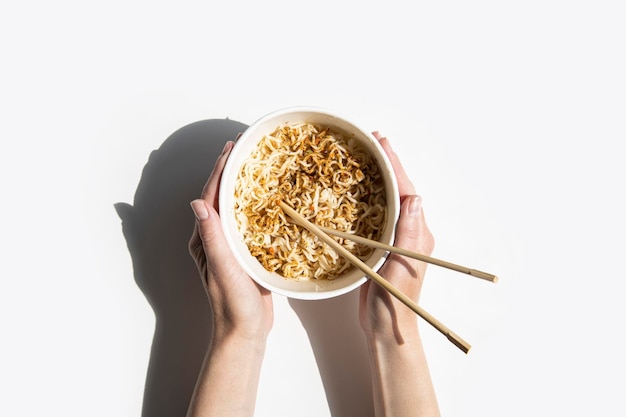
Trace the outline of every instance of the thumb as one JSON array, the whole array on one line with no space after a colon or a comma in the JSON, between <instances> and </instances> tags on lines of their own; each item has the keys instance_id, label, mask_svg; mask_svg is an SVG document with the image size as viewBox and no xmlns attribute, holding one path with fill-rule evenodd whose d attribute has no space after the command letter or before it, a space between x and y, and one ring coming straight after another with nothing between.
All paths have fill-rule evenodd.
<instances>
[{"instance_id":1,"label":"thumb","mask_svg":"<svg viewBox=\"0 0 626 417\"><path fill-rule=\"evenodd\" d=\"M215 272L221 272L222 267L229 264L233 261L229 246L225 243L225 238L219 217L219 215L215 209L203 199L197 199L190 203L197 221L197 231L203 247L209 269Z\"/></svg>"},{"instance_id":2,"label":"thumb","mask_svg":"<svg viewBox=\"0 0 626 417\"><path fill-rule=\"evenodd\" d=\"M412 251L417 251L421 244L423 225L422 219L421 200L419 196L412 195L406 197L402 203L399 218L396 227L396 233L394 246L400 248ZM407 258L391 252L381 271L384 277L393 284L395 282L401 282L406 275L417 277L419 261L411 258Z\"/></svg>"},{"instance_id":3,"label":"thumb","mask_svg":"<svg viewBox=\"0 0 626 417\"><path fill-rule=\"evenodd\" d=\"M395 246L401 248L414 251L418 249L420 242L420 237L422 230L422 224L421 220L422 216L422 200L420 196L412 195L405 198L402 204L400 214L396 228Z\"/></svg>"},{"instance_id":4,"label":"thumb","mask_svg":"<svg viewBox=\"0 0 626 417\"><path fill-rule=\"evenodd\" d=\"M191 202L190 204L196 218L198 225L199 236L204 244L208 243L220 238L219 218L216 211L202 199L198 199Z\"/></svg>"}]
</instances>

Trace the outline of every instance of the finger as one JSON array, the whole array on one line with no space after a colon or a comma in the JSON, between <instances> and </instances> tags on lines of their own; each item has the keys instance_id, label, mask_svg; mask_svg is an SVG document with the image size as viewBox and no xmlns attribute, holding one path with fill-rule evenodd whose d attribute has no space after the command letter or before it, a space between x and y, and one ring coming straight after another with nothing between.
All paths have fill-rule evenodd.
<instances>
[{"instance_id":1,"label":"finger","mask_svg":"<svg viewBox=\"0 0 626 417\"><path fill-rule=\"evenodd\" d=\"M378 140L389 158L394 170L397 179L400 195L403 200L404 196L417 194L416 193L414 186L401 163L399 157L392 148L388 139L377 132L373 132L374 137Z\"/></svg>"},{"instance_id":2,"label":"finger","mask_svg":"<svg viewBox=\"0 0 626 417\"><path fill-rule=\"evenodd\" d=\"M428 242L422 242L428 237L423 219L422 207L422 202L421 197L414 195L406 197L402 204L400 214L396 228L396 234L394 246L413 251L417 251ZM397 281L404 278L408 275L414 278L418 277L418 268L421 262L417 260L396 254L390 254L381 272L390 282Z\"/></svg>"},{"instance_id":3,"label":"finger","mask_svg":"<svg viewBox=\"0 0 626 417\"><path fill-rule=\"evenodd\" d=\"M414 251L418 248L420 239L422 208L422 197L415 195L407 196L407 197L402 204L400 216L398 221L394 246Z\"/></svg>"},{"instance_id":4,"label":"finger","mask_svg":"<svg viewBox=\"0 0 626 417\"><path fill-rule=\"evenodd\" d=\"M217 210L218 206L218 196L219 184L223 170L229 155L235 142L229 141L225 145L223 151L217 159L210 176L202 191L202 199L204 200Z\"/></svg>"},{"instance_id":5,"label":"finger","mask_svg":"<svg viewBox=\"0 0 626 417\"><path fill-rule=\"evenodd\" d=\"M191 202L192 209L196 217L197 223L196 231L202 243L207 262L207 267L219 269L223 266L228 269L232 265L227 265L232 258L232 254L226 241L217 211L204 199L198 199Z\"/></svg>"}]
</instances>

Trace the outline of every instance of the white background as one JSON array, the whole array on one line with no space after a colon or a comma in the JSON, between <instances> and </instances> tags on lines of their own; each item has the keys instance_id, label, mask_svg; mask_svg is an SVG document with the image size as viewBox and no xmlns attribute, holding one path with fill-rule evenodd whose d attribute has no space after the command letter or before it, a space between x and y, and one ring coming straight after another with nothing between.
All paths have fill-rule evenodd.
<instances>
[{"instance_id":1,"label":"white background","mask_svg":"<svg viewBox=\"0 0 626 417\"><path fill-rule=\"evenodd\" d=\"M435 267L430 268L420 304L474 346L466 356L424 322L422 331L442 412L448 416L604 415L623 416L626 366L623 351L624 212L624 141L626 137L626 15L619 1L522 1L364 2L333 0L303 3L273 0L252 2L134 1L85 2L61 1L5 2L0 8L0 125L3 145L0 155L1 214L0 415L143 416L182 416L203 347L208 313L194 270L188 268L184 238L193 225L188 196L172 192L185 180L187 160L165 160L150 172L152 181L178 179L142 201L146 223L132 259L117 208L132 211L151 153L185 134L189 125L207 128L205 177L226 138L214 133L210 119L230 133L271 111L289 105L313 104L331 108L390 138L424 199L424 210L437 242L435 256L497 274L501 281L495 285ZM257 403L257 416L350 416L371 414L367 368L356 320L355 293L315 305L275 297L276 322L268 344ZM150 288L166 298L149 301L134 279L160 277ZM160 209L175 207L174 232L166 227L171 214ZM178 292L166 292L181 282L188 286ZM200 184L197 170L187 186ZM154 155L177 156L164 149Z\"/></svg>"}]
</instances>

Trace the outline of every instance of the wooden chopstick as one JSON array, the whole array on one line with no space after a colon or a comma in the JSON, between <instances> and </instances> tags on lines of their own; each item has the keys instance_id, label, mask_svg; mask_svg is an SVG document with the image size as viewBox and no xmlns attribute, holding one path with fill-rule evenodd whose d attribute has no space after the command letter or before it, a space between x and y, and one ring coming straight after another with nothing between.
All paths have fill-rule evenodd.
<instances>
[{"instance_id":1,"label":"wooden chopstick","mask_svg":"<svg viewBox=\"0 0 626 417\"><path fill-rule=\"evenodd\" d=\"M320 226L317 226L323 231L328 234L351 240L358 243L381 249L423 261L432 264L460 272L495 283L498 281L498 277L492 274L462 266L435 258L429 256L399 248L359 236Z\"/></svg>"},{"instance_id":2,"label":"wooden chopstick","mask_svg":"<svg viewBox=\"0 0 626 417\"><path fill-rule=\"evenodd\" d=\"M465 353L469 352L471 345L464 340L419 306L415 302L400 291L362 261L357 257L342 246L318 227L309 221L284 202L281 201L277 203L289 217L297 224L307 229L316 235L325 243L347 259L358 268L386 290L425 320L450 340L451 342Z\"/></svg>"}]
</instances>

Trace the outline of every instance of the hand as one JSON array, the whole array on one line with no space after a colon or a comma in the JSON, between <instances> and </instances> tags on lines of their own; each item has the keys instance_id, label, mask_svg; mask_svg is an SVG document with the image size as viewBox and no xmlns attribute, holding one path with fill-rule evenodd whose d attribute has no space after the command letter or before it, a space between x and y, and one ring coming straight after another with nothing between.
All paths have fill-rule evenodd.
<instances>
[{"instance_id":1,"label":"hand","mask_svg":"<svg viewBox=\"0 0 626 417\"><path fill-rule=\"evenodd\" d=\"M402 344L406 339L417 336L417 315L376 283L370 280L361 287L359 316L361 326L366 336L390 339ZM377 133L373 133L391 160L398 183L401 205L401 210L396 229L395 246L428 255L432 253L434 246L434 239L426 224L421 204L421 198L416 195L415 189L388 140ZM391 253L379 272L390 283L417 303L419 299L427 263Z\"/></svg>"},{"instance_id":2,"label":"hand","mask_svg":"<svg viewBox=\"0 0 626 417\"><path fill-rule=\"evenodd\" d=\"M201 199L194 200L191 205L197 220L189 245L189 251L196 263L204 284L213 313L214 329L214 339L234 334L247 338L265 339L273 324L273 304L270 292L257 284L248 276L237 262L225 240L218 212L218 194L221 175L234 143L229 141L218 158L211 174L202 192Z\"/></svg>"}]
</instances>

